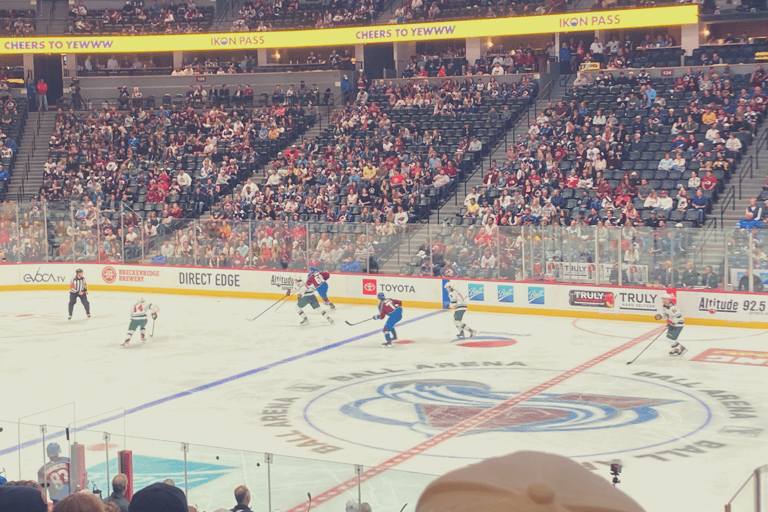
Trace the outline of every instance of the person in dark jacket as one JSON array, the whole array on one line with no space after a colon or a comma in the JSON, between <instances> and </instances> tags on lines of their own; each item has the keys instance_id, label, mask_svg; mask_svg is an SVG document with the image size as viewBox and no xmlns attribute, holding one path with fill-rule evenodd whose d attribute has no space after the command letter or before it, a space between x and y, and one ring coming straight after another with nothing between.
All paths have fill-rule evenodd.
<instances>
[{"instance_id":1,"label":"person in dark jacket","mask_svg":"<svg viewBox=\"0 0 768 512\"><path fill-rule=\"evenodd\" d=\"M244 485L242 485L235 488L234 492L237 504L231 511L236 512L240 511L251 512L249 505L251 498L249 489Z\"/></svg>"},{"instance_id":2,"label":"person in dark jacket","mask_svg":"<svg viewBox=\"0 0 768 512\"><path fill-rule=\"evenodd\" d=\"M750 274L752 276L753 286L753 291L755 292L762 293L764 290L764 284L758 275L753 275L751 274L750 269L746 269L745 274L740 278L739 282L738 291L749 291Z\"/></svg>"},{"instance_id":3,"label":"person in dark jacket","mask_svg":"<svg viewBox=\"0 0 768 512\"><path fill-rule=\"evenodd\" d=\"M120 512L129 512L129 502L126 496L126 492L128 480L125 474L119 473L112 480L112 487L113 491L110 496L103 500L105 504L110 503L114 503L120 510Z\"/></svg>"}]
</instances>

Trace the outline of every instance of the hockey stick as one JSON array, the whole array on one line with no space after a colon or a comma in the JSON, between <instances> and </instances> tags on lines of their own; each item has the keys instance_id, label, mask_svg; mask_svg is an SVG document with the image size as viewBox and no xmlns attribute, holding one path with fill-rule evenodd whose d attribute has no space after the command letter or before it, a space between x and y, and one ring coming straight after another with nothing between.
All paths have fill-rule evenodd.
<instances>
[{"instance_id":1,"label":"hockey stick","mask_svg":"<svg viewBox=\"0 0 768 512\"><path fill-rule=\"evenodd\" d=\"M150 338L152 338L154 334L156 320L157 319L153 317L153 320L152 329L150 334Z\"/></svg>"},{"instance_id":2,"label":"hockey stick","mask_svg":"<svg viewBox=\"0 0 768 512\"><path fill-rule=\"evenodd\" d=\"M246 320L250 321L254 321L268 311L273 307L288 297L287 295L281 298L277 301L272 304L266 309L264 311L253 318L249 318Z\"/></svg>"},{"instance_id":3,"label":"hockey stick","mask_svg":"<svg viewBox=\"0 0 768 512\"><path fill-rule=\"evenodd\" d=\"M626 363L628 365L632 364L634 362L658 339L661 334L665 332L665 330L661 330L657 335L637 356L632 360Z\"/></svg>"},{"instance_id":4,"label":"hockey stick","mask_svg":"<svg viewBox=\"0 0 768 512\"><path fill-rule=\"evenodd\" d=\"M345 323L350 326L354 326L374 319L372 318L368 318L359 322L354 323L350 323L350 322L345 320Z\"/></svg>"},{"instance_id":5,"label":"hockey stick","mask_svg":"<svg viewBox=\"0 0 768 512\"><path fill-rule=\"evenodd\" d=\"M277 312L282 306L285 302L281 302L279 306L275 309L275 312ZM289 297L293 296L292 295L288 296Z\"/></svg>"}]
</instances>

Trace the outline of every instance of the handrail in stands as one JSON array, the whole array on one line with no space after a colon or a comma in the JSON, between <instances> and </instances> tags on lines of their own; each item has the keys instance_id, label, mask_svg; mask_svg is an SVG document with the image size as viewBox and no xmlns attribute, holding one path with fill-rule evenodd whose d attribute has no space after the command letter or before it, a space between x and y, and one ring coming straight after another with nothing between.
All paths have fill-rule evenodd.
<instances>
[{"instance_id":1,"label":"handrail in stands","mask_svg":"<svg viewBox=\"0 0 768 512\"><path fill-rule=\"evenodd\" d=\"M733 184L730 189L724 197L720 208L721 220L721 227L724 227L724 214L730 204L731 209L735 211L735 187Z\"/></svg>"},{"instance_id":2,"label":"handrail in stands","mask_svg":"<svg viewBox=\"0 0 768 512\"><path fill-rule=\"evenodd\" d=\"M743 169L739 173L739 184L738 182L739 190L739 200L742 200L742 187L743 181L746 177L748 171L750 179L753 179L753 157L749 155L749 161L748 165L743 166Z\"/></svg>"}]
</instances>

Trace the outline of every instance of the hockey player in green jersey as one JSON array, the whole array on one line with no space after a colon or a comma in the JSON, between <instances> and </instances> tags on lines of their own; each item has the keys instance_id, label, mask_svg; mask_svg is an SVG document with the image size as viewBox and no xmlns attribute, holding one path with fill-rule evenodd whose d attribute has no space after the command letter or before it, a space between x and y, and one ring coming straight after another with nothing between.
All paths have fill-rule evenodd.
<instances>
[{"instance_id":1,"label":"hockey player in green jersey","mask_svg":"<svg viewBox=\"0 0 768 512\"><path fill-rule=\"evenodd\" d=\"M130 315L130 323L128 329L126 340L122 343L122 347L128 345L132 338L135 331L139 328L142 341L146 340L145 336L146 328L148 321L148 315L152 316L153 320L157 318L157 314L160 310L160 308L153 304L145 302L144 298L140 298L132 307Z\"/></svg>"}]
</instances>

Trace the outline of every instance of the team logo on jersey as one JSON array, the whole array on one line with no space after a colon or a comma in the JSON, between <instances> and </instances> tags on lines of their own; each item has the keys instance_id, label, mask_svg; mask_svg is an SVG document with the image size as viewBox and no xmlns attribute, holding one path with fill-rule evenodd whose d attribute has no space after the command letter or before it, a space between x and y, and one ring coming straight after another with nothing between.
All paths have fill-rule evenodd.
<instances>
[{"instance_id":1,"label":"team logo on jersey","mask_svg":"<svg viewBox=\"0 0 768 512\"><path fill-rule=\"evenodd\" d=\"M516 391L493 390L490 385L478 382L447 379L416 379L390 382L377 387L376 396L360 399L341 406L342 413L353 418L382 424L402 426L427 435L445 431L482 412L499 405L517 395ZM657 408L679 401L677 400L580 393L542 393L470 429L463 436L491 432L563 432L622 427L648 422L660 416ZM402 414L387 414L392 408L392 402L410 404L413 409L407 421Z\"/></svg>"},{"instance_id":2,"label":"team logo on jersey","mask_svg":"<svg viewBox=\"0 0 768 512\"><path fill-rule=\"evenodd\" d=\"M101 274L103 279L105 283L110 284L114 283L117 279L118 275L116 269L111 266L105 266L102 270Z\"/></svg>"},{"instance_id":3,"label":"team logo on jersey","mask_svg":"<svg viewBox=\"0 0 768 512\"><path fill-rule=\"evenodd\" d=\"M469 300L474 301L484 301L484 285L479 283L470 283L468 286L468 296Z\"/></svg>"},{"instance_id":4,"label":"team logo on jersey","mask_svg":"<svg viewBox=\"0 0 768 512\"><path fill-rule=\"evenodd\" d=\"M501 284L497 286L498 298L498 302L510 303L514 303L514 285L501 285Z\"/></svg>"},{"instance_id":5,"label":"team logo on jersey","mask_svg":"<svg viewBox=\"0 0 768 512\"><path fill-rule=\"evenodd\" d=\"M528 303L532 305L545 305L545 290L543 287L529 286L528 289Z\"/></svg>"}]
</instances>

